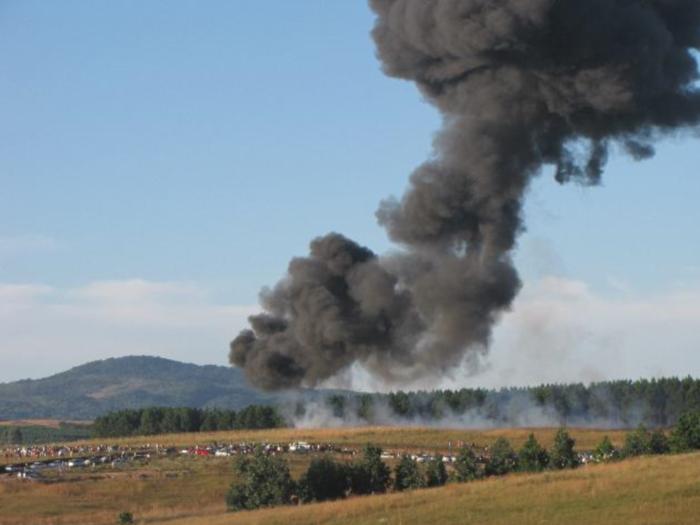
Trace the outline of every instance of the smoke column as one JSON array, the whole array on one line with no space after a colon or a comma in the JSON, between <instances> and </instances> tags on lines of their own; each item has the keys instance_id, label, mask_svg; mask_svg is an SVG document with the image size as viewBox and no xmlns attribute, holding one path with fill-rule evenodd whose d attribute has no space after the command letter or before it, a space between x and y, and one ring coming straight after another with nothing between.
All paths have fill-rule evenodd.
<instances>
[{"instance_id":1,"label":"smoke column","mask_svg":"<svg viewBox=\"0 0 700 525\"><path fill-rule=\"evenodd\" d=\"M493 322L509 307L521 284L510 257L522 227L521 212L528 184L544 165L554 165L557 182L598 183L611 146L639 160L654 155L652 144L658 137L696 124L700 118L700 95L693 84L699 73L691 51L700 45L700 3L696 0L370 0L377 19L372 34L386 75L414 81L426 99L442 113L444 125L435 138L434 155L413 173L404 197L382 202L376 216L402 251L384 258L334 232L311 242L309 257L292 259L286 278L260 295L264 313L250 318L250 326L231 343L230 363L243 368L253 384L269 389L312 386L343 371L357 362L384 381L398 383L440 374L479 356L488 346Z\"/></svg>"}]
</instances>

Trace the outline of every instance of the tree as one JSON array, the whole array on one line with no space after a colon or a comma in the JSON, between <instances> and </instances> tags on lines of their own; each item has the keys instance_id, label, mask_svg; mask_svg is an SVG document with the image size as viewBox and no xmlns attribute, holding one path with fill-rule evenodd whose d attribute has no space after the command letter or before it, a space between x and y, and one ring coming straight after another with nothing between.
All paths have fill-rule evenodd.
<instances>
[{"instance_id":1,"label":"tree","mask_svg":"<svg viewBox=\"0 0 700 525\"><path fill-rule=\"evenodd\" d=\"M354 494L363 494L382 493L386 491L390 480L390 470L381 459L382 448L369 444L364 447L363 454L363 459L358 463L351 466L349 472L351 489Z\"/></svg>"},{"instance_id":2,"label":"tree","mask_svg":"<svg viewBox=\"0 0 700 525\"><path fill-rule=\"evenodd\" d=\"M226 497L227 508L234 511L256 509L262 507L285 505L289 503L295 487L286 462L281 458L265 455L261 447L257 447L252 456L239 458L235 465L238 480L232 484Z\"/></svg>"},{"instance_id":3,"label":"tree","mask_svg":"<svg viewBox=\"0 0 700 525\"><path fill-rule=\"evenodd\" d=\"M622 451L623 457L631 457L648 454L650 453L650 437L649 433L643 425L640 425L637 429L631 432L627 433Z\"/></svg>"},{"instance_id":4,"label":"tree","mask_svg":"<svg viewBox=\"0 0 700 525\"><path fill-rule=\"evenodd\" d=\"M460 451L455 462L455 476L458 482L465 482L474 480L483 477L475 454L470 447L464 446Z\"/></svg>"},{"instance_id":5,"label":"tree","mask_svg":"<svg viewBox=\"0 0 700 525\"><path fill-rule=\"evenodd\" d=\"M683 452L693 450L700 449L700 411L684 413L679 419L671 435L670 444L673 451L678 452Z\"/></svg>"},{"instance_id":6,"label":"tree","mask_svg":"<svg viewBox=\"0 0 700 525\"><path fill-rule=\"evenodd\" d=\"M532 433L531 433L518 454L519 462L519 468L521 471L532 472L539 472L547 468L549 461L549 456L546 450L540 444Z\"/></svg>"},{"instance_id":7,"label":"tree","mask_svg":"<svg viewBox=\"0 0 700 525\"><path fill-rule=\"evenodd\" d=\"M323 501L344 498L349 487L349 473L346 465L334 461L328 457L323 457L312 460L306 472L302 477L299 483L302 495L302 499L307 502L316 501Z\"/></svg>"},{"instance_id":8,"label":"tree","mask_svg":"<svg viewBox=\"0 0 700 525\"><path fill-rule=\"evenodd\" d=\"M426 476L425 478L427 487L436 487L444 485L447 481L448 477L447 471L442 456L438 455L426 464Z\"/></svg>"},{"instance_id":9,"label":"tree","mask_svg":"<svg viewBox=\"0 0 700 525\"><path fill-rule=\"evenodd\" d=\"M516 469L517 465L517 456L507 438L499 437L491 448L490 460L486 463L485 470L485 475L504 475Z\"/></svg>"},{"instance_id":10,"label":"tree","mask_svg":"<svg viewBox=\"0 0 700 525\"><path fill-rule=\"evenodd\" d=\"M417 462L408 455L403 455L395 469L395 475L394 486L395 490L400 491L421 488L426 486L425 479L424 479L420 472Z\"/></svg>"},{"instance_id":11,"label":"tree","mask_svg":"<svg viewBox=\"0 0 700 525\"><path fill-rule=\"evenodd\" d=\"M142 410L140 421L139 433L145 435L153 435L161 433L161 422L163 418L163 414L161 409L156 407L150 407Z\"/></svg>"},{"instance_id":12,"label":"tree","mask_svg":"<svg viewBox=\"0 0 700 525\"><path fill-rule=\"evenodd\" d=\"M649 440L649 453L654 454L665 454L670 452L670 445L669 440L663 430L658 429L651 433Z\"/></svg>"},{"instance_id":13,"label":"tree","mask_svg":"<svg viewBox=\"0 0 700 525\"><path fill-rule=\"evenodd\" d=\"M13 427L7 431L7 441L9 444L20 445L23 443L23 435L21 429L18 427Z\"/></svg>"},{"instance_id":14,"label":"tree","mask_svg":"<svg viewBox=\"0 0 700 525\"><path fill-rule=\"evenodd\" d=\"M134 521L132 513L128 512L123 512L118 515L117 521L119 525L129 525L134 523Z\"/></svg>"},{"instance_id":15,"label":"tree","mask_svg":"<svg viewBox=\"0 0 700 525\"><path fill-rule=\"evenodd\" d=\"M575 444L575 440L571 438L568 432L563 428L560 428L555 436L553 446L550 455L550 466L555 469L575 468L578 464L578 458L574 448Z\"/></svg>"},{"instance_id":16,"label":"tree","mask_svg":"<svg viewBox=\"0 0 700 525\"><path fill-rule=\"evenodd\" d=\"M618 456L618 452L607 435L605 435L594 451L593 455L596 461L608 461L613 459Z\"/></svg>"}]
</instances>

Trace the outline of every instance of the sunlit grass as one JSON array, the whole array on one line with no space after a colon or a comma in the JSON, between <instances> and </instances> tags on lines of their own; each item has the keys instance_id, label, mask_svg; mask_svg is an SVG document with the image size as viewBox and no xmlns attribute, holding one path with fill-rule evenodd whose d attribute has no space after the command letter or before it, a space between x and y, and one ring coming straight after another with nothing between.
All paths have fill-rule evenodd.
<instances>
[{"instance_id":1,"label":"sunlit grass","mask_svg":"<svg viewBox=\"0 0 700 525\"><path fill-rule=\"evenodd\" d=\"M118 512L131 511L141 523L160 523L177 518L206 517L193 523L207 523L230 519L225 513L224 496L234 476L231 458L178 457L157 459L146 465L130 465L122 470L98 469L66 474L60 482L49 484L13 481L0 482L0 525L23 525L114 524ZM477 431L453 429L376 427L365 428L305 430L301 429L183 434L109 440L93 440L92 443L116 443L135 446L147 443L169 446L248 441L286 442L293 441L328 442L355 448L371 441L387 449L424 450L446 450L449 442L455 447L459 441L480 446L491 444L498 436L508 437L516 447L522 444L531 430L525 429ZM548 490L562 498L553 486L542 480L552 480L555 486L571 477L586 479L590 472L607 472L605 467L560 474L545 474L539 477L523 476L443 489L448 498L458 497L464 506L458 513L475 513L480 507L478 501L472 501L470 494L479 493L478 499L486 496L483 488L493 483L510 491L518 487L531 487L536 494L522 495L522 504ZM336 523L352 523L354 518L364 520L364 513L370 513L362 523L377 523L385 517L383 509L396 509L396 513L415 513L402 496L387 498L357 498L331 506L313 506L313 516L322 519L345 519ZM571 429L579 449L591 449L607 434L620 446L625 432ZM442 491L412 493L408 501L424 501L424 508L414 510L421 517L434 506L448 518L453 504L441 498ZM264 523L276 516L290 516L289 525L307 522L311 507L305 507L297 517L296 509L286 508L260 514L261 518L238 516L244 523ZM297 479L309 463L309 455L287 455L293 475ZM550 445L556 429L535 429L534 433L543 444ZM696 456L688 456L687 465L678 462L678 457L663 458L681 469L700 464ZM611 472L626 472L629 467L625 463L611 467ZM488 513L486 509L474 514L481 520ZM596 478L595 487L602 487L605 480ZM693 488L687 484L678 486L687 491ZM631 462L639 468L646 463ZM431 520L422 523L443 523ZM561 486L569 487L568 481Z\"/></svg>"}]
</instances>

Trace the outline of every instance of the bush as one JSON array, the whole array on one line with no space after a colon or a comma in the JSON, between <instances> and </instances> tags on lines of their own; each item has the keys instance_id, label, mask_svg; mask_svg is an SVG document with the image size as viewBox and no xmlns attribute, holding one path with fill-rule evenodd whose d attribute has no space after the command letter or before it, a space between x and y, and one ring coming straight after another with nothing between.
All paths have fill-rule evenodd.
<instances>
[{"instance_id":1,"label":"bush","mask_svg":"<svg viewBox=\"0 0 700 525\"><path fill-rule=\"evenodd\" d=\"M437 455L435 458L428 462L426 466L426 487L432 487L442 486L447 482L448 476L446 468L441 455Z\"/></svg>"},{"instance_id":2,"label":"bush","mask_svg":"<svg viewBox=\"0 0 700 525\"><path fill-rule=\"evenodd\" d=\"M669 439L663 431L659 429L654 431L651 435L649 439L649 453L654 454L665 454L670 452L670 446Z\"/></svg>"},{"instance_id":3,"label":"bush","mask_svg":"<svg viewBox=\"0 0 700 525\"><path fill-rule=\"evenodd\" d=\"M608 436L606 435L597 446L593 453L593 455L596 461L608 461L614 459L618 456L618 452L615 448Z\"/></svg>"},{"instance_id":4,"label":"bush","mask_svg":"<svg viewBox=\"0 0 700 525\"><path fill-rule=\"evenodd\" d=\"M690 412L682 415L679 419L671 435L670 443L671 449L675 452L683 452L693 450L700 449L700 412Z\"/></svg>"},{"instance_id":5,"label":"bush","mask_svg":"<svg viewBox=\"0 0 700 525\"><path fill-rule=\"evenodd\" d=\"M117 523L120 525L129 525L134 523L133 515L129 512L123 512L118 515Z\"/></svg>"},{"instance_id":6,"label":"bush","mask_svg":"<svg viewBox=\"0 0 700 525\"><path fill-rule=\"evenodd\" d=\"M643 425L640 425L637 429L627 434L625 438L625 442L622 451L622 457L631 457L643 455L650 453L650 437L649 433Z\"/></svg>"},{"instance_id":7,"label":"bush","mask_svg":"<svg viewBox=\"0 0 700 525\"><path fill-rule=\"evenodd\" d=\"M425 487L426 483L420 472L417 462L407 455L403 455L395 469L395 475L394 486L395 490L400 491L420 488Z\"/></svg>"},{"instance_id":8,"label":"bush","mask_svg":"<svg viewBox=\"0 0 700 525\"><path fill-rule=\"evenodd\" d=\"M554 443L550 455L550 466L554 469L559 469L574 468L579 465L578 458L574 449L575 441L564 428L560 428L555 436Z\"/></svg>"},{"instance_id":9,"label":"bush","mask_svg":"<svg viewBox=\"0 0 700 525\"><path fill-rule=\"evenodd\" d=\"M475 454L471 448L466 446L461 449L455 461L455 477L457 481L462 482L472 481L483 476Z\"/></svg>"},{"instance_id":10,"label":"bush","mask_svg":"<svg viewBox=\"0 0 700 525\"><path fill-rule=\"evenodd\" d=\"M547 468L549 461L549 456L547 452L539 443L533 434L530 434L526 442L525 442L518 455L519 463L519 470L529 472L539 472Z\"/></svg>"},{"instance_id":11,"label":"bush","mask_svg":"<svg viewBox=\"0 0 700 525\"><path fill-rule=\"evenodd\" d=\"M344 498L349 487L349 476L348 467L344 464L338 463L327 457L317 459L313 459L307 471L302 477L299 483L302 500L306 502L317 501L323 501Z\"/></svg>"},{"instance_id":12,"label":"bush","mask_svg":"<svg viewBox=\"0 0 700 525\"><path fill-rule=\"evenodd\" d=\"M226 497L227 508L234 511L255 509L272 506L289 504L295 486L286 463L283 459L264 455L262 448L258 447L252 457L239 458L235 464L238 480L231 487Z\"/></svg>"},{"instance_id":13,"label":"bush","mask_svg":"<svg viewBox=\"0 0 700 525\"><path fill-rule=\"evenodd\" d=\"M351 491L355 494L385 493L390 481L390 470L381 460L382 449L369 444L364 447L363 454L363 459L349 468L349 474Z\"/></svg>"},{"instance_id":14,"label":"bush","mask_svg":"<svg viewBox=\"0 0 700 525\"><path fill-rule=\"evenodd\" d=\"M485 470L485 475L504 475L511 472L517 468L518 460L517 456L510 443L506 438L501 437L497 439L491 449L491 454L488 462L486 463Z\"/></svg>"}]
</instances>

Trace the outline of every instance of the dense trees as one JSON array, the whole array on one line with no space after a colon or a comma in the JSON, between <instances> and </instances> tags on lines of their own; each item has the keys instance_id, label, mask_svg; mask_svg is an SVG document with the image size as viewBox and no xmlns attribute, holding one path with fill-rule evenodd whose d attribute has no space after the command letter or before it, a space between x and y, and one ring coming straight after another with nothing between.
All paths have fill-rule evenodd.
<instances>
[{"instance_id":1,"label":"dense trees","mask_svg":"<svg viewBox=\"0 0 700 525\"><path fill-rule=\"evenodd\" d=\"M96 419L93 428L94 435L98 437L115 437L137 435L151 435L167 433L209 431L241 429L253 429L276 428L284 426L284 422L275 408L268 406L251 405L237 413L229 410L215 409L173 408L152 407L141 409L123 410L106 414Z\"/></svg>"},{"instance_id":2,"label":"dense trees","mask_svg":"<svg viewBox=\"0 0 700 525\"><path fill-rule=\"evenodd\" d=\"M17 427L8 427L4 429L0 427L0 444L19 445L23 444L24 440L23 434L21 428Z\"/></svg>"},{"instance_id":3,"label":"dense trees","mask_svg":"<svg viewBox=\"0 0 700 525\"><path fill-rule=\"evenodd\" d=\"M688 377L683 379L671 378L631 381L609 381L590 384L546 385L530 388L440 390L429 392L396 392L388 394L335 394L325 400L335 417L357 417L370 422L382 422L388 411L395 419L441 419L449 417L464 417L467 422L472 415L508 425L530 424L529 415L546 416L554 423L564 425L606 424L613 427L628 427L643 424L648 428L668 427L674 425L682 413L700 409L700 380Z\"/></svg>"}]
</instances>

